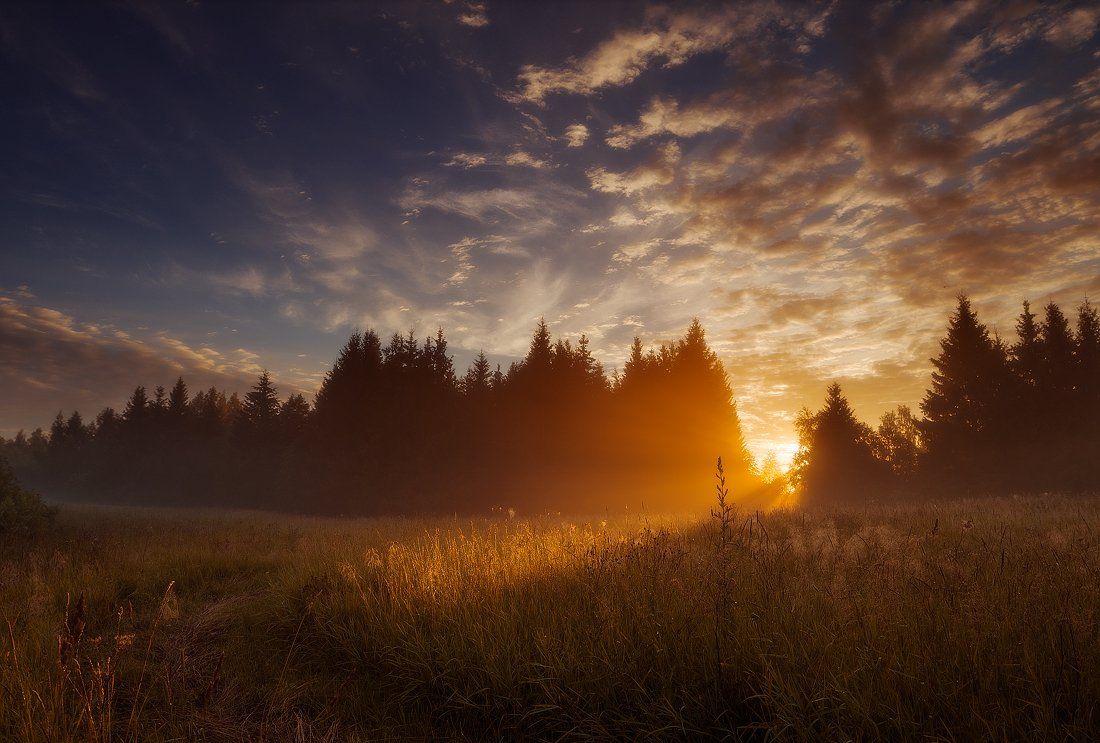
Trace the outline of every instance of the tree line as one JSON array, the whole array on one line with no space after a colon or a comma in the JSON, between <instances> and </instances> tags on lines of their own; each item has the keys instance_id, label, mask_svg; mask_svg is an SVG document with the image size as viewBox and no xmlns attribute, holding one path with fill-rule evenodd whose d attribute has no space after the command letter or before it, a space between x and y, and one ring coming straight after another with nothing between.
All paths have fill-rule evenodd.
<instances>
[{"instance_id":1,"label":"tree line","mask_svg":"<svg viewBox=\"0 0 1100 743\"><path fill-rule=\"evenodd\" d=\"M588 339L554 339L544 321L537 324L526 356L503 370L480 353L463 376L457 375L443 330L425 339L395 333L385 344L373 330L351 334L311 403L297 393L283 400L265 371L243 398L213 388L192 393L182 378L169 389L137 387L120 413L108 407L91 420L59 413L50 428L0 442L0 450L25 483L56 496L159 504L273 508L320 513L484 512L491 509L595 511L639 506L656 510L703 506L711 495L713 459L721 453L732 493L764 504L789 487L810 503L890 497L1100 490L1100 318L1095 307L1084 301L1072 324L1057 304L1049 303L1040 318L1025 301L1012 343L989 331L963 296L949 320L918 415L905 405L886 413L875 428L858 419L837 383L830 386L821 410L802 410L796 421L800 447L786 483L758 470L747 452L729 379L696 320L677 341L648 349L636 337L623 370L608 374L590 351Z\"/></svg>"},{"instance_id":2,"label":"tree line","mask_svg":"<svg viewBox=\"0 0 1100 743\"><path fill-rule=\"evenodd\" d=\"M919 419L907 405L884 414L876 429L857 419L838 384L829 386L824 406L816 412L803 409L796 421L800 444L791 475L795 486L807 500L822 502L857 499L873 495L971 495L1054 492L1100 492L1100 315L1087 300L1078 308L1073 325L1057 304L1048 302L1040 318L1026 301L1015 323L1016 338L1008 343L981 323L968 297L962 296L950 319L937 356L932 359L931 384L921 402Z\"/></svg>"},{"instance_id":3,"label":"tree line","mask_svg":"<svg viewBox=\"0 0 1100 743\"><path fill-rule=\"evenodd\" d=\"M443 330L421 341L412 334L393 334L385 344L373 330L351 334L311 403L299 394L283 399L265 371L243 398L214 388L192 392L181 377L170 389L137 387L120 413L109 407L87 422L79 412L58 415L49 430L18 435L0 448L26 484L60 497L158 504L277 508L302 512L353 514L431 512L452 513L514 508L520 512L620 510L625 507L663 510L707 503L715 456L724 455L728 479L739 492L765 496L769 486L758 478L745 446L729 380L697 320L674 342L647 349L636 338L623 371L607 375L583 335L575 342L553 338L544 320L535 328L527 355L503 370L480 353L463 376L457 376Z\"/></svg>"}]
</instances>

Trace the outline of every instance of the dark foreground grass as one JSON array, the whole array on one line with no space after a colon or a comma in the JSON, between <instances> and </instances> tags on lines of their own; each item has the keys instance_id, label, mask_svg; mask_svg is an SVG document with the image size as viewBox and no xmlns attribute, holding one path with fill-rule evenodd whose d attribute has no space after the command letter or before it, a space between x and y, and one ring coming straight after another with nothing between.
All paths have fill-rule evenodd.
<instances>
[{"instance_id":1,"label":"dark foreground grass","mask_svg":"<svg viewBox=\"0 0 1100 743\"><path fill-rule=\"evenodd\" d=\"M694 738L771 739L1088 739L1100 736L1100 502L1093 499L1049 497L823 511L785 510L720 519L435 521L389 520L336 521L263 515L63 508L54 532L22 545L8 545L0 558L0 740L270 740Z\"/></svg>"}]
</instances>

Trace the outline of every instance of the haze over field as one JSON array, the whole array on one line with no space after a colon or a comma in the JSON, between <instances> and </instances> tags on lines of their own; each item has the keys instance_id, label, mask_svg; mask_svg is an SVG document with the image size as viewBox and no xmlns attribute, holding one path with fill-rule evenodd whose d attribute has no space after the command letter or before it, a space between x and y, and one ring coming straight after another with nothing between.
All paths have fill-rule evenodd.
<instances>
[{"instance_id":1,"label":"haze over field","mask_svg":"<svg viewBox=\"0 0 1100 743\"><path fill-rule=\"evenodd\" d=\"M826 380L839 379L861 418L920 400L954 295L968 293L989 325L1007 337L1022 299L1073 306L1100 289L1100 51L1096 5L1007 3L794 5L760 1L733 5L469 3L343 4L9 4L0 9L0 78L8 113L0 123L0 348L0 435L46 424L59 409L92 411L124 400L136 382L169 385L181 373L195 389L211 385L244 391L265 366L285 391L314 392L341 344L356 327L431 333L443 325L461 370L480 349L505 366L525 354L535 320L544 315L556 335L590 336L593 353L609 367L622 366L635 334L650 344L672 340L698 315L729 372L750 449L793 454L795 412L820 403Z\"/></svg>"}]
</instances>

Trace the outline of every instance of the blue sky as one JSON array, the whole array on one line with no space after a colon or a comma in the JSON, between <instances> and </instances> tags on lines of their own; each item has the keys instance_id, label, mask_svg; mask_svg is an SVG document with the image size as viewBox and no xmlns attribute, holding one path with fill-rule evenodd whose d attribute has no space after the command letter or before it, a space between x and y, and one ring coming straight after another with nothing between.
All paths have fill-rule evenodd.
<instances>
[{"instance_id":1,"label":"blue sky","mask_svg":"<svg viewBox=\"0 0 1100 743\"><path fill-rule=\"evenodd\" d=\"M1020 301L1076 303L1100 289L1100 48L1096 5L1011 3L813 4L470 3L31 3L0 6L0 78L7 113L0 120L0 434L47 423L57 409L117 407L133 384L169 385L179 373L194 384L241 388L264 366L289 390L313 390L345 337L357 327L428 333L443 325L461 366L480 348L502 363L521 355L538 316L564 336L586 333L609 368L620 363L634 334L651 344L673 338L697 314L728 367L753 449L790 454L796 410L818 404L828 381L839 379L864 417L919 400L935 345L956 293L970 293L983 317L1008 336Z\"/></svg>"}]
</instances>

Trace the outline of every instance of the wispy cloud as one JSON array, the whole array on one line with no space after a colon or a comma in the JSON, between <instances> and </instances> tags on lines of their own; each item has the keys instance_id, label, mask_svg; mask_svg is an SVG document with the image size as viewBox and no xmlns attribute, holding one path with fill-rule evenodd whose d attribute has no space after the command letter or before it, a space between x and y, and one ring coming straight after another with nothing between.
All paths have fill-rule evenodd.
<instances>
[{"instance_id":1,"label":"wispy cloud","mask_svg":"<svg viewBox=\"0 0 1100 743\"><path fill-rule=\"evenodd\" d=\"M479 28L487 26L490 22L488 17L486 4L482 2L469 2L462 5L458 18L459 23L467 27Z\"/></svg>"},{"instance_id":2,"label":"wispy cloud","mask_svg":"<svg viewBox=\"0 0 1100 743\"><path fill-rule=\"evenodd\" d=\"M569 147L574 148L583 146L589 137L589 129L585 124L579 123L574 123L565 128L564 137Z\"/></svg>"},{"instance_id":3,"label":"wispy cloud","mask_svg":"<svg viewBox=\"0 0 1100 743\"><path fill-rule=\"evenodd\" d=\"M733 6L714 12L695 10L676 10L660 7L652 8L642 26L619 31L580 58L571 59L559 67L526 65L519 72L516 99L541 105L548 96L554 93L588 95L604 88L629 84L652 65L675 67L697 55L722 49L757 32L769 21L775 19L778 8L765 2Z\"/></svg>"}]
</instances>

